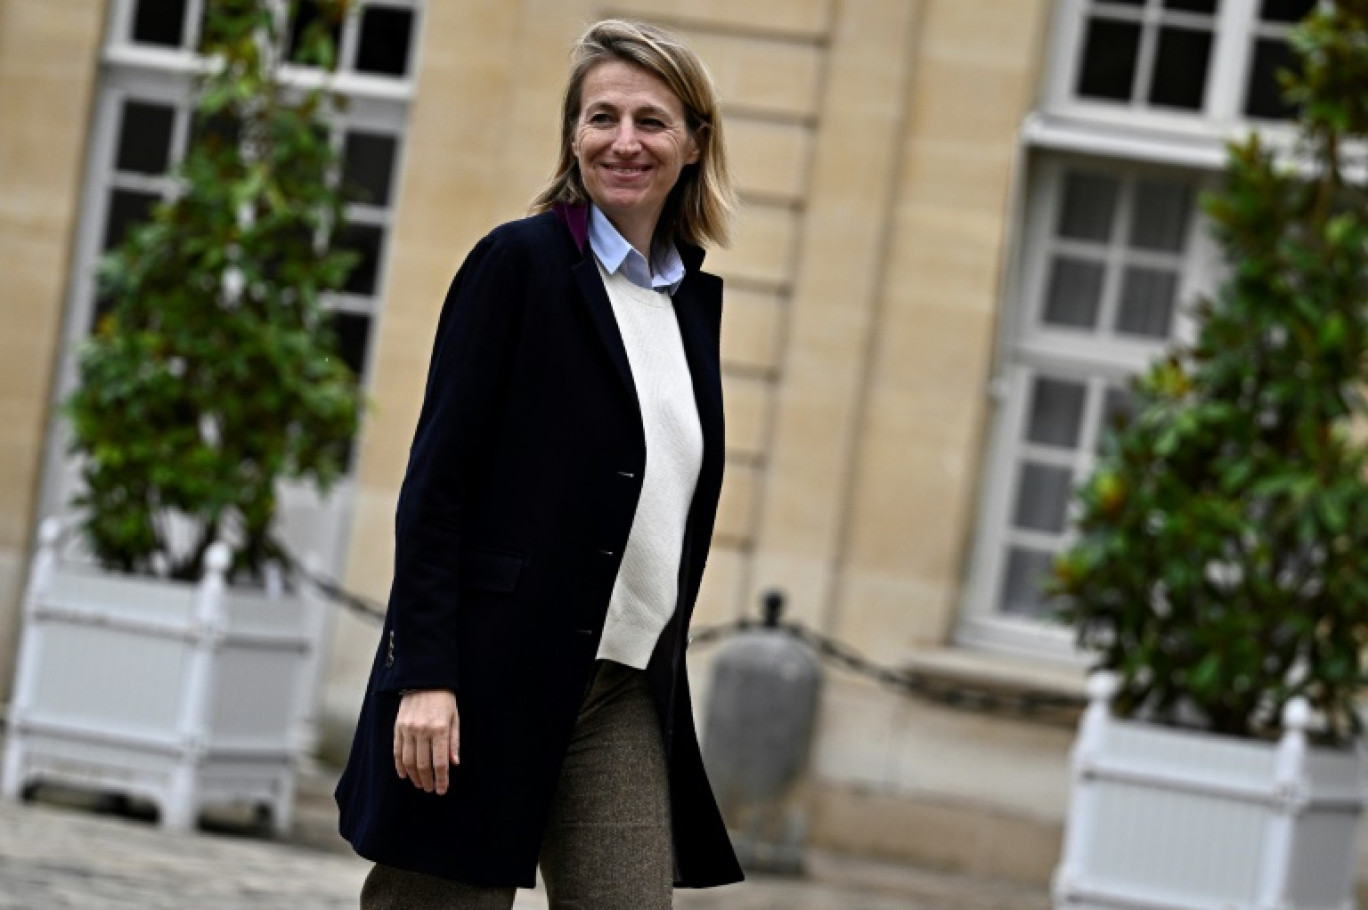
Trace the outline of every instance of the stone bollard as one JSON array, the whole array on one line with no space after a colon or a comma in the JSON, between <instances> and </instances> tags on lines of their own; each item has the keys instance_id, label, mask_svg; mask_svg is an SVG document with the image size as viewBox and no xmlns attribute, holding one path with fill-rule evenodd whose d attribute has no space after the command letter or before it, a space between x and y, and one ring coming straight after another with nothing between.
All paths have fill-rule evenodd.
<instances>
[{"instance_id":1,"label":"stone bollard","mask_svg":"<svg viewBox=\"0 0 1368 910\"><path fill-rule=\"evenodd\" d=\"M802 873L807 824L805 775L821 685L820 667L807 646L777 627L783 604L783 593L770 591L764 597L765 627L740 633L723 647L713 663L703 744L705 764L740 860L747 869L786 874Z\"/></svg>"}]
</instances>

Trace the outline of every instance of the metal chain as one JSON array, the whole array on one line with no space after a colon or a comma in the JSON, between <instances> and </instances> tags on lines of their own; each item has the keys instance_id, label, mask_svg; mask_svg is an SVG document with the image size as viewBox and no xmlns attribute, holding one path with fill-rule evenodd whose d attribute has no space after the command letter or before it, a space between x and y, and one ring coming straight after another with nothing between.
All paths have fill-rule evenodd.
<instances>
[{"instance_id":1,"label":"metal chain","mask_svg":"<svg viewBox=\"0 0 1368 910\"><path fill-rule=\"evenodd\" d=\"M284 573L288 576L295 576L306 581L331 601L342 606L352 613L366 619L376 622L383 622L387 612L385 607L378 602L346 590L334 580L317 572L311 571L290 553L282 553Z\"/></svg>"},{"instance_id":2,"label":"metal chain","mask_svg":"<svg viewBox=\"0 0 1368 910\"><path fill-rule=\"evenodd\" d=\"M1078 712L1087 705L1086 696L1035 690L1005 692L987 687L976 687L947 681L908 669L883 666L865 657L844 643L797 623L778 622L772 626L756 619L744 618L730 622L701 628L691 636L691 645L709 644L749 630L765 629L790 636L806 645L823 661L910 695L952 707L970 708L986 712L1007 713L1044 719L1054 719L1069 726L1076 725Z\"/></svg>"},{"instance_id":3,"label":"metal chain","mask_svg":"<svg viewBox=\"0 0 1368 910\"><path fill-rule=\"evenodd\" d=\"M737 620L698 628L690 635L690 647L709 645L746 632L764 629L789 636L805 644L823 661L910 695L948 706L998 713L1008 713L1042 719L1056 719L1072 727L1080 709L1086 705L1085 697L1040 691L1003 692L984 687L972 687L940 680L912 670L879 665L843 643L797 623L778 622L772 625L757 619L743 618ZM386 614L386 608L374 600L349 592L331 578L310 570L286 553L285 572L308 582L327 598L364 619L382 623Z\"/></svg>"}]
</instances>

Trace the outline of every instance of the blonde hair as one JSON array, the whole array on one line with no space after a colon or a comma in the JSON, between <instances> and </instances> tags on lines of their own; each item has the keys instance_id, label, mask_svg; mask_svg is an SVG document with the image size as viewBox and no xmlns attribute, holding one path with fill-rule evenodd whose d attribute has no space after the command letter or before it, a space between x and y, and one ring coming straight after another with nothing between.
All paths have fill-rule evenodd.
<instances>
[{"instance_id":1,"label":"blonde hair","mask_svg":"<svg viewBox=\"0 0 1368 910\"><path fill-rule=\"evenodd\" d=\"M603 61L622 61L641 67L663 81L680 100L685 111L686 127L699 148L699 161L685 167L667 199L656 229L655 241L680 241L698 246L728 245L735 196L727 160L716 93L708 72L698 56L678 38L652 25L623 19L607 19L591 25L573 47L571 72L563 97L560 151L555 175L533 201L532 212L548 211L555 203L582 203L590 201L573 149L573 139L582 105L583 84L590 70Z\"/></svg>"}]
</instances>

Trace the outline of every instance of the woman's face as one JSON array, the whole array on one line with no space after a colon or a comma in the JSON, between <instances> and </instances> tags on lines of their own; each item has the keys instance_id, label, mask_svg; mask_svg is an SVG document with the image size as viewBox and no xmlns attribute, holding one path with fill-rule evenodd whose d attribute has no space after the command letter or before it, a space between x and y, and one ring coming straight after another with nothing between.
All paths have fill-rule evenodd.
<instances>
[{"instance_id":1,"label":"woman's face","mask_svg":"<svg viewBox=\"0 0 1368 910\"><path fill-rule=\"evenodd\" d=\"M699 148L687 128L682 102L662 80L640 66L620 61L605 61L594 66L584 78L581 109L571 143L589 197L638 250L649 255L649 242L666 200L685 166L699 160Z\"/></svg>"}]
</instances>

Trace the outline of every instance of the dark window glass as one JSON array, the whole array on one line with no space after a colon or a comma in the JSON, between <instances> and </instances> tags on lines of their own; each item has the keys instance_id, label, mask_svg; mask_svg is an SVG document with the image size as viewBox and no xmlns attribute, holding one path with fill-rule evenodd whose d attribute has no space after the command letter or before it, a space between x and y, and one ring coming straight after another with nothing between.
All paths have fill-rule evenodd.
<instances>
[{"instance_id":1,"label":"dark window glass","mask_svg":"<svg viewBox=\"0 0 1368 910\"><path fill-rule=\"evenodd\" d=\"M134 13L131 39L135 42L175 48L182 46L182 35L186 11L186 0L138 0Z\"/></svg>"},{"instance_id":2,"label":"dark window glass","mask_svg":"<svg viewBox=\"0 0 1368 910\"><path fill-rule=\"evenodd\" d=\"M115 167L120 171L155 175L164 173L169 162L171 141L175 115L174 107L127 100L123 105Z\"/></svg>"},{"instance_id":3,"label":"dark window glass","mask_svg":"<svg viewBox=\"0 0 1368 910\"><path fill-rule=\"evenodd\" d=\"M1140 267L1130 267L1125 271L1115 329L1116 334L1159 340L1168 339L1178 284L1178 274L1169 270Z\"/></svg>"},{"instance_id":4,"label":"dark window glass","mask_svg":"<svg viewBox=\"0 0 1368 910\"><path fill-rule=\"evenodd\" d=\"M1087 389L1084 383L1040 377L1036 379L1032 389L1032 399L1026 438L1033 443L1068 449L1077 447L1083 416Z\"/></svg>"},{"instance_id":5,"label":"dark window glass","mask_svg":"<svg viewBox=\"0 0 1368 910\"><path fill-rule=\"evenodd\" d=\"M380 207L388 206L390 201L392 176L397 142L393 136L366 132L348 131L344 145L343 185L348 197L356 201Z\"/></svg>"},{"instance_id":6,"label":"dark window glass","mask_svg":"<svg viewBox=\"0 0 1368 910\"><path fill-rule=\"evenodd\" d=\"M370 296L375 294L384 232L382 227L363 224L345 224L339 230L334 241L337 248L360 253L359 261L349 276L343 289L347 293Z\"/></svg>"},{"instance_id":7,"label":"dark window glass","mask_svg":"<svg viewBox=\"0 0 1368 910\"><path fill-rule=\"evenodd\" d=\"M1150 104L1191 110L1201 110L1203 103L1212 36L1205 31L1165 27L1160 30L1158 47L1149 95Z\"/></svg>"},{"instance_id":8,"label":"dark window glass","mask_svg":"<svg viewBox=\"0 0 1368 910\"><path fill-rule=\"evenodd\" d=\"M1119 430L1129 423L1135 413L1135 402L1134 395L1126 389L1118 387L1108 387L1104 394L1102 420L1097 439L1097 448L1099 453L1105 450L1111 437Z\"/></svg>"},{"instance_id":9,"label":"dark window glass","mask_svg":"<svg viewBox=\"0 0 1368 910\"><path fill-rule=\"evenodd\" d=\"M1053 261L1044 310L1044 322L1056 326L1090 329L1096 325L1104 278L1104 267L1101 263L1069 257L1058 257Z\"/></svg>"},{"instance_id":10,"label":"dark window glass","mask_svg":"<svg viewBox=\"0 0 1368 910\"><path fill-rule=\"evenodd\" d=\"M1164 0L1163 6L1167 9L1179 11L1214 15L1218 4L1217 0Z\"/></svg>"},{"instance_id":11,"label":"dark window glass","mask_svg":"<svg viewBox=\"0 0 1368 910\"><path fill-rule=\"evenodd\" d=\"M363 72L401 77L407 73L413 24L413 14L411 10L377 7L366 7L362 12L355 70Z\"/></svg>"},{"instance_id":12,"label":"dark window glass","mask_svg":"<svg viewBox=\"0 0 1368 910\"><path fill-rule=\"evenodd\" d=\"M1070 468L1027 461L1022 464L1014 515L1014 525L1019 528L1052 533L1062 533L1065 528L1068 507L1072 491L1072 472Z\"/></svg>"},{"instance_id":13,"label":"dark window glass","mask_svg":"<svg viewBox=\"0 0 1368 910\"><path fill-rule=\"evenodd\" d=\"M1290 47L1284 39L1260 38L1255 43L1244 113L1251 118L1268 119L1288 119L1294 116L1296 110L1284 101L1277 76L1278 71L1291 68L1296 61Z\"/></svg>"},{"instance_id":14,"label":"dark window glass","mask_svg":"<svg viewBox=\"0 0 1368 910\"><path fill-rule=\"evenodd\" d=\"M338 311L330 314L328 318L328 324L336 342L336 349L343 360L356 376L360 377L364 371L370 336L371 317L366 315Z\"/></svg>"},{"instance_id":15,"label":"dark window glass","mask_svg":"<svg viewBox=\"0 0 1368 910\"><path fill-rule=\"evenodd\" d=\"M1109 239L1119 191L1119 181L1114 176L1085 172L1071 171L1066 174L1058 235L1064 238L1106 243Z\"/></svg>"},{"instance_id":16,"label":"dark window glass","mask_svg":"<svg viewBox=\"0 0 1368 910\"><path fill-rule=\"evenodd\" d=\"M290 24L286 58L292 62L303 63L303 37L312 25L325 17L319 0L300 0L295 14ZM340 24L333 24L329 29L335 53L340 49L341 29Z\"/></svg>"},{"instance_id":17,"label":"dark window glass","mask_svg":"<svg viewBox=\"0 0 1368 910\"><path fill-rule=\"evenodd\" d=\"M1163 252L1180 252L1184 249L1191 208L1191 189L1187 185L1159 180L1141 180L1136 187L1129 242L1132 247Z\"/></svg>"},{"instance_id":18,"label":"dark window glass","mask_svg":"<svg viewBox=\"0 0 1368 910\"><path fill-rule=\"evenodd\" d=\"M1050 605L1043 591L1043 586L1049 575L1053 564L1053 553L1019 547L1013 547L1009 550L1002 592L1001 608L1003 613L1039 618L1048 618Z\"/></svg>"},{"instance_id":19,"label":"dark window glass","mask_svg":"<svg viewBox=\"0 0 1368 910\"><path fill-rule=\"evenodd\" d=\"M1311 12L1315 7L1317 0L1263 0L1260 16L1264 21L1273 22L1294 23L1299 21Z\"/></svg>"},{"instance_id":20,"label":"dark window glass","mask_svg":"<svg viewBox=\"0 0 1368 910\"><path fill-rule=\"evenodd\" d=\"M131 228L150 219L152 207L160 200L159 194L120 189L111 191L103 241L102 250L108 251L122 243Z\"/></svg>"},{"instance_id":21,"label":"dark window glass","mask_svg":"<svg viewBox=\"0 0 1368 910\"><path fill-rule=\"evenodd\" d=\"M1077 90L1081 97L1123 101L1130 99L1141 34L1141 26L1137 23L1094 18L1089 20Z\"/></svg>"}]
</instances>

